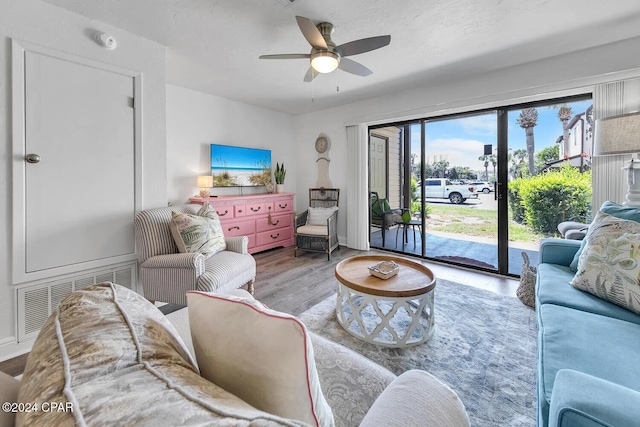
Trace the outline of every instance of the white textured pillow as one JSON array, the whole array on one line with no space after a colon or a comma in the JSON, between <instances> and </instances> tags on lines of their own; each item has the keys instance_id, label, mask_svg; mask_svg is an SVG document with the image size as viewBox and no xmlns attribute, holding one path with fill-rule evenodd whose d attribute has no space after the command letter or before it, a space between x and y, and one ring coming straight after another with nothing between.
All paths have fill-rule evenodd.
<instances>
[{"instance_id":1,"label":"white textured pillow","mask_svg":"<svg viewBox=\"0 0 640 427\"><path fill-rule=\"evenodd\" d=\"M178 249L182 253L188 253L199 252L208 257L227 248L220 220L218 214L207 202L195 215L172 212L172 221L170 224L170 230Z\"/></svg>"},{"instance_id":2,"label":"white textured pillow","mask_svg":"<svg viewBox=\"0 0 640 427\"><path fill-rule=\"evenodd\" d=\"M308 208L307 225L318 226L327 226L327 220L334 212L338 210L337 206L333 207L320 207L316 208L310 207Z\"/></svg>"},{"instance_id":3,"label":"white textured pillow","mask_svg":"<svg viewBox=\"0 0 640 427\"><path fill-rule=\"evenodd\" d=\"M203 377L230 392L256 408L275 415L298 420L316 426L334 426L333 413L322 393L316 369L312 345L306 327L294 316L269 309L249 295L244 297L189 291L187 297L191 334L197 361Z\"/></svg>"},{"instance_id":4,"label":"white textured pillow","mask_svg":"<svg viewBox=\"0 0 640 427\"><path fill-rule=\"evenodd\" d=\"M570 285L634 312L640 314L640 286L638 277L640 273L640 223L630 220L620 219L599 211L585 236L586 244L579 258L577 272Z\"/></svg>"}]
</instances>

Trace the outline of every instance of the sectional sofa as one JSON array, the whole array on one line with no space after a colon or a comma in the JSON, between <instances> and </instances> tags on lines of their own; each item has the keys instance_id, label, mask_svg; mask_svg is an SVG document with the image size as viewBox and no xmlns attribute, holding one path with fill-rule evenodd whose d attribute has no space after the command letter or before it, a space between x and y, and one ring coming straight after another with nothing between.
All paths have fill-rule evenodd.
<instances>
[{"instance_id":1,"label":"sectional sofa","mask_svg":"<svg viewBox=\"0 0 640 427\"><path fill-rule=\"evenodd\" d=\"M540 246L540 262L537 268L536 303L538 327L538 369L537 374L538 426L640 426L640 320L634 295L637 287L638 255L634 251L638 241L638 233L619 233L618 242L599 246L606 255L599 257L588 251L589 244L595 244L588 234L584 241L561 239L544 239ZM631 293L627 293L625 298L617 299L606 277L619 261L635 277L635 285L631 279ZM577 275L584 273L576 263L594 261L605 263L595 270L596 289L589 293L570 284ZM634 212L608 201L600 210L621 218L640 218L640 210ZM618 231L620 226L610 221L603 229ZM620 238L629 240L621 245ZM632 304L625 308L619 304ZM596 219L589 232L595 228ZM583 255L576 257L579 249Z\"/></svg>"}]
</instances>

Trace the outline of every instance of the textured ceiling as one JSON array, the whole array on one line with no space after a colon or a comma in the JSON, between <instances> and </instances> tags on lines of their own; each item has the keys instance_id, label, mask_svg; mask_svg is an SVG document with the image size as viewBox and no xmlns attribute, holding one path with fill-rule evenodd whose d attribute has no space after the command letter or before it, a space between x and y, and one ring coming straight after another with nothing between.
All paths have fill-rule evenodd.
<instances>
[{"instance_id":1,"label":"textured ceiling","mask_svg":"<svg viewBox=\"0 0 640 427\"><path fill-rule=\"evenodd\" d=\"M640 2L636 0L355 0L299 0L283 8L278 0L46 0L46 2L122 29L167 46L167 82L235 100L293 114L299 114L332 107L395 91L425 85L435 85L460 79L466 75L484 72L629 38L640 36ZM337 45L360 38L391 34L391 44L385 48L351 57L371 69L373 74L367 77L354 76L341 71L318 76L313 83L303 83L303 77L309 65L307 60L258 60L258 55L281 53L308 53L310 48L296 25L295 15L307 17L315 23L325 21L335 24L333 39Z\"/></svg>"}]
</instances>

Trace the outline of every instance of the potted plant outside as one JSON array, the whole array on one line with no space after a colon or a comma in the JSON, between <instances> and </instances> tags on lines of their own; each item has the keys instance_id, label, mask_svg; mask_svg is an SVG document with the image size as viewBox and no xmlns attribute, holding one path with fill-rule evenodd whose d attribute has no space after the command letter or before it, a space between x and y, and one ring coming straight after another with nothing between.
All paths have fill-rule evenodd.
<instances>
[{"instance_id":1,"label":"potted plant outside","mask_svg":"<svg viewBox=\"0 0 640 427\"><path fill-rule=\"evenodd\" d=\"M286 174L286 171L284 167L284 163L283 162L281 166L279 163L276 163L276 168L274 173L274 177L276 182L276 192L279 193L283 193L284 191L284 182Z\"/></svg>"}]
</instances>

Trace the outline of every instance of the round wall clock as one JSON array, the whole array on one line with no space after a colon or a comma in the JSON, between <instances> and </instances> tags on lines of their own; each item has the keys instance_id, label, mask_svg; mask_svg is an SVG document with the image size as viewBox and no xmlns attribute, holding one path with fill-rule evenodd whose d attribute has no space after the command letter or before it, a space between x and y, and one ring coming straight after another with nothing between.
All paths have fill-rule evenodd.
<instances>
[{"instance_id":1,"label":"round wall clock","mask_svg":"<svg viewBox=\"0 0 640 427\"><path fill-rule=\"evenodd\" d=\"M324 137L318 137L315 143L315 148L318 153L322 154L326 152L329 149L330 145L328 139Z\"/></svg>"}]
</instances>

